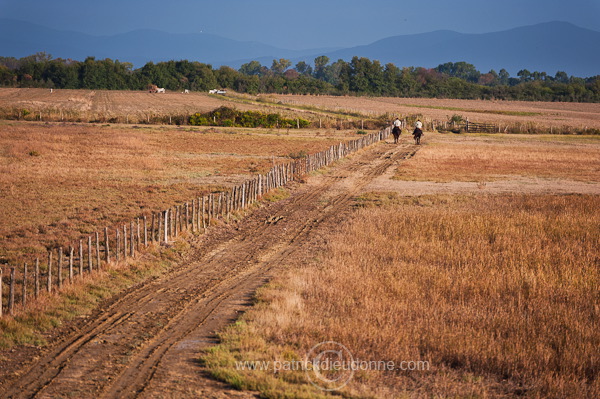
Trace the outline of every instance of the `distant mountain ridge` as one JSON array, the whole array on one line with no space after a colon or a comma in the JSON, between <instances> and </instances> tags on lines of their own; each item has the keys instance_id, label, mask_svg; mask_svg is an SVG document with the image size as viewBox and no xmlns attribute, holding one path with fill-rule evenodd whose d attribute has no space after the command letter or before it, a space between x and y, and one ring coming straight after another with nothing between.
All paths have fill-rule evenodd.
<instances>
[{"instance_id":1,"label":"distant mountain ridge","mask_svg":"<svg viewBox=\"0 0 600 399\"><path fill-rule=\"evenodd\" d=\"M585 29L566 22L549 22L504 31L480 34L466 34L450 31L439 31L422 34L395 36L383 39L368 45L345 49L325 54L334 60L341 59L349 60L354 56L376 59L383 63L391 62L399 66L411 66L434 67L446 62L465 61L474 65L482 72L504 68L514 76L519 70L542 71L552 74L559 70L575 76L586 77L600 75L600 32Z\"/></svg>"},{"instance_id":2,"label":"distant mountain ridge","mask_svg":"<svg viewBox=\"0 0 600 399\"><path fill-rule=\"evenodd\" d=\"M435 67L442 63L464 61L473 64L482 72L504 68L514 76L521 69L542 71L552 74L559 70L575 76L586 77L600 75L600 33L564 22L551 22L517 28L504 31L480 34L465 34L452 31L437 31L428 33L388 37L367 45L343 49L316 49L300 51L279 48L256 42L243 42L209 34L172 34L154 30L139 30L111 36L95 36L74 32L56 30L29 23L7 19L0 19L0 56L22 57L44 51L55 57L83 60L90 55L98 59L109 58L132 63L138 68L150 61L155 62L186 59L211 64L216 67L226 65L237 68L242 64L251 60L257 60L269 67L272 59L289 58L295 63L302 60L312 62L316 56L327 55L333 62L340 58L349 61L355 56L378 60L383 64L392 63L400 67L409 66Z\"/></svg>"},{"instance_id":3,"label":"distant mountain ridge","mask_svg":"<svg viewBox=\"0 0 600 399\"><path fill-rule=\"evenodd\" d=\"M198 61L219 66L237 60L253 59L258 57L287 58L294 58L317 52L327 52L333 49L314 49L301 51L282 49L256 42L242 42L206 33L192 34L173 34L155 30L138 30L110 36L93 36L77 32L60 31L25 22L0 18L0 56L11 56L19 58L43 51L50 54L55 58L69 58L83 61L87 56L93 56L99 59L109 58L123 62L131 62L138 68L151 61L183 60Z\"/></svg>"}]
</instances>

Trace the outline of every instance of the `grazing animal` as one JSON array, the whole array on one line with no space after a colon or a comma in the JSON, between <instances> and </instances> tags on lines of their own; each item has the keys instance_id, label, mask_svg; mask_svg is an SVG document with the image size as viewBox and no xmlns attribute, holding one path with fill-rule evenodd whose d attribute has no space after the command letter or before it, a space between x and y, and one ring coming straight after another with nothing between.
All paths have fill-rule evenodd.
<instances>
[{"instance_id":1,"label":"grazing animal","mask_svg":"<svg viewBox=\"0 0 600 399\"><path fill-rule=\"evenodd\" d=\"M184 92L184 94L188 94L191 92L187 89L185 89Z\"/></svg>"},{"instance_id":2,"label":"grazing animal","mask_svg":"<svg viewBox=\"0 0 600 399\"><path fill-rule=\"evenodd\" d=\"M157 88L156 91L156 93L164 93L166 92L165 89L166 88Z\"/></svg>"}]
</instances>

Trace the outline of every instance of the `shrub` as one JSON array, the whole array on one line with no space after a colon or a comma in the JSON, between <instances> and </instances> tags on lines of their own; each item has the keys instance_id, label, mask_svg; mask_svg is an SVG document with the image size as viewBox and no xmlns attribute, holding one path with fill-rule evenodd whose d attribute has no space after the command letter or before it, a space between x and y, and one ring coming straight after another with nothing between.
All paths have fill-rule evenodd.
<instances>
[{"instance_id":1,"label":"shrub","mask_svg":"<svg viewBox=\"0 0 600 399\"><path fill-rule=\"evenodd\" d=\"M232 127L236 126L241 127L256 128L260 127L265 128L272 128L276 127L289 128L297 127L306 128L310 126L310 121L303 119L287 119L283 118L278 114L269 114L258 111L240 111L233 108L225 107L224 106L207 113L196 113L190 116L189 121L189 125L200 126L206 125Z\"/></svg>"}]
</instances>

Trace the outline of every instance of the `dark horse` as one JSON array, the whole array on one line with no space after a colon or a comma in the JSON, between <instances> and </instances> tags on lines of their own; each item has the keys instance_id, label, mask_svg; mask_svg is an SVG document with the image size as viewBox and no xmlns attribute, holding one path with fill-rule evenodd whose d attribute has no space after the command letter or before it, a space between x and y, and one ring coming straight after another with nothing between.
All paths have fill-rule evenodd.
<instances>
[{"instance_id":1,"label":"dark horse","mask_svg":"<svg viewBox=\"0 0 600 399\"><path fill-rule=\"evenodd\" d=\"M416 145L420 145L421 137L423 136L423 132L422 129L416 128L415 129L413 133L413 134L415 142Z\"/></svg>"},{"instance_id":2,"label":"dark horse","mask_svg":"<svg viewBox=\"0 0 600 399\"><path fill-rule=\"evenodd\" d=\"M400 138L401 131L400 127L396 126L394 126L392 130L392 132L394 139L394 144L398 144L399 136Z\"/></svg>"}]
</instances>

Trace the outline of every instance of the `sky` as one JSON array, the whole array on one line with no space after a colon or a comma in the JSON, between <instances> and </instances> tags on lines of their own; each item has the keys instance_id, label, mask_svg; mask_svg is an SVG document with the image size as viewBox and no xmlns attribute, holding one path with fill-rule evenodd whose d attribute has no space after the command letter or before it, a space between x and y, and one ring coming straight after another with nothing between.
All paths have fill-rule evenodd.
<instances>
[{"instance_id":1,"label":"sky","mask_svg":"<svg viewBox=\"0 0 600 399\"><path fill-rule=\"evenodd\" d=\"M111 35L139 29L155 29L172 33L209 33L237 40L260 42L282 48L293 49L348 47L370 43L389 36L444 30L452 30L464 33L485 33L551 21L567 21L584 28L600 31L600 0L352 0L81 0L0 0L0 17L21 20L60 30L70 30L96 35Z\"/></svg>"}]
</instances>

